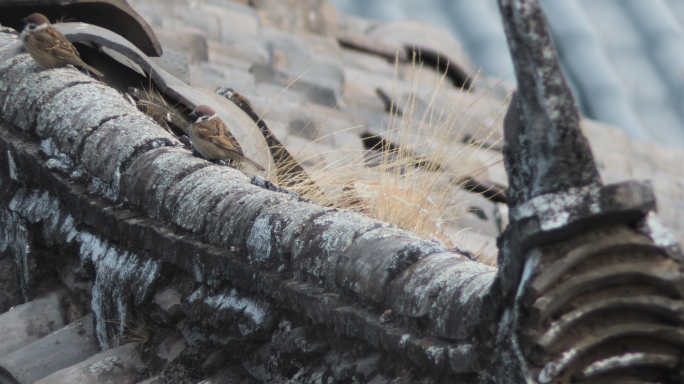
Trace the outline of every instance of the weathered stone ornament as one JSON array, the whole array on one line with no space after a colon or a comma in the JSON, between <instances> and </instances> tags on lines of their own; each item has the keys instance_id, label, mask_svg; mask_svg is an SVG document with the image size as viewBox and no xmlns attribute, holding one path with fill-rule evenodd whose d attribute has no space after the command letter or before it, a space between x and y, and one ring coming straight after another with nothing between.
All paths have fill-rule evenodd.
<instances>
[{"instance_id":1,"label":"weathered stone ornament","mask_svg":"<svg viewBox=\"0 0 684 384\"><path fill-rule=\"evenodd\" d=\"M500 0L499 4L517 76L519 87L512 100L504 124L504 158L509 180L510 225L499 239L499 272L504 308L496 338L496 355L500 362L493 375L497 383L646 382L681 382L684 378L679 370L684 344L684 268L681 250L655 216L655 199L649 182L632 181L604 186L600 179L587 142L580 132L578 108L563 76L545 19L536 0Z\"/></svg>"}]
</instances>

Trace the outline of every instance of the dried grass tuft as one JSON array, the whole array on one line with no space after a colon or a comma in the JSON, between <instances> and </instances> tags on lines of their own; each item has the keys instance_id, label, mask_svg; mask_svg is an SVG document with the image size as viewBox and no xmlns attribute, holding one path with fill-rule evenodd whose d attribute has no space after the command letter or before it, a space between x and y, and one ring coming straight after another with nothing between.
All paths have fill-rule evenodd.
<instances>
[{"instance_id":1,"label":"dried grass tuft","mask_svg":"<svg viewBox=\"0 0 684 384\"><path fill-rule=\"evenodd\" d=\"M170 104L165 97L154 87L150 77L147 86L142 86L139 88L129 87L128 91L128 95L133 99L138 110L145 114L170 133L177 137L184 135L189 123L183 115L187 109L179 103Z\"/></svg>"},{"instance_id":2,"label":"dried grass tuft","mask_svg":"<svg viewBox=\"0 0 684 384\"><path fill-rule=\"evenodd\" d=\"M136 311L132 312L127 312L124 321L123 331L111 339L108 344L110 348L118 347L119 346L130 343L137 343L141 346L150 339L150 337L143 311ZM121 328L121 322L117 320L108 320L107 323L114 324L119 328Z\"/></svg>"},{"instance_id":3,"label":"dried grass tuft","mask_svg":"<svg viewBox=\"0 0 684 384\"><path fill-rule=\"evenodd\" d=\"M277 172L289 176L278 180L280 184L322 205L362 212L373 218L389 222L426 238L441 240L447 247L459 246L446 233L445 227L465 212L468 205L467 194L458 192L470 175L476 177L500 160L500 153L488 150L500 146L500 126L507 102L488 112L486 121L473 121L473 109L479 107L489 90L474 101L468 92L450 92L445 85L444 73L432 92L420 99L422 66L414 61L412 77L407 91L397 87L397 67L395 66L395 87L392 91L389 120L379 133L365 135L365 142L380 142L372 150L352 150L352 145L329 152L309 151L310 157L301 156L307 148L293 155L304 165L321 156L326 159L306 167L306 176L295 173ZM311 142L313 146L326 140L325 136ZM350 132L358 131L360 127L349 127ZM495 261L482 259L490 265ZM447 104L438 100L450 100Z\"/></svg>"}]
</instances>

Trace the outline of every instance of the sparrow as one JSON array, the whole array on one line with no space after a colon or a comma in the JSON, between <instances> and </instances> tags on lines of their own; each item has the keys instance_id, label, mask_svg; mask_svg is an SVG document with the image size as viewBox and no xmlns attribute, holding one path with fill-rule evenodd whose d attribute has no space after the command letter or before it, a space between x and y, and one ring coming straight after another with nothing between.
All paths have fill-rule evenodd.
<instances>
[{"instance_id":1,"label":"sparrow","mask_svg":"<svg viewBox=\"0 0 684 384\"><path fill-rule=\"evenodd\" d=\"M213 109L205 105L199 105L188 115L192 118L197 120L189 127L189 136L195 149L205 158L211 161L222 160L232 160L238 162L246 162L261 171L265 170L263 167L245 156L238 142L230 132L224 123Z\"/></svg>"},{"instance_id":2,"label":"sparrow","mask_svg":"<svg viewBox=\"0 0 684 384\"><path fill-rule=\"evenodd\" d=\"M248 100L240 94L235 91L231 88L220 88L220 94L227 98L239 107L247 114L256 122L259 121L259 117L257 116Z\"/></svg>"},{"instance_id":3,"label":"sparrow","mask_svg":"<svg viewBox=\"0 0 684 384\"><path fill-rule=\"evenodd\" d=\"M299 163L274 135L263 120L258 116L249 102L245 97L231 88L225 87L218 87L215 92L227 98L246 113L255 123L262 133L266 141L276 166L276 171L281 182L288 186L293 186L297 184L304 184L309 186L313 190L320 191L311 178Z\"/></svg>"},{"instance_id":4,"label":"sparrow","mask_svg":"<svg viewBox=\"0 0 684 384\"><path fill-rule=\"evenodd\" d=\"M38 65L45 69L65 66L70 65L83 68L100 77L104 76L101 72L83 62L78 52L71 42L58 30L50 25L50 21L43 15L38 13L34 13L22 20L26 25L21 34L21 40L31 56Z\"/></svg>"},{"instance_id":5,"label":"sparrow","mask_svg":"<svg viewBox=\"0 0 684 384\"><path fill-rule=\"evenodd\" d=\"M274 147L280 144L276 142L272 142L273 135L265 123L256 113L247 99L231 88L224 87L220 87L215 91L219 94L227 98L246 113L255 123L262 132L270 147Z\"/></svg>"}]
</instances>

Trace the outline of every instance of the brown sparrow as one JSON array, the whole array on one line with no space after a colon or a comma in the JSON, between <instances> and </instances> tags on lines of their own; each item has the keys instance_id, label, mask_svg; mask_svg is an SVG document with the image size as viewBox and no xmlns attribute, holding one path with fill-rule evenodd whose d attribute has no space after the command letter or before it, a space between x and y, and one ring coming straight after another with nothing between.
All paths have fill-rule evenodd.
<instances>
[{"instance_id":1,"label":"brown sparrow","mask_svg":"<svg viewBox=\"0 0 684 384\"><path fill-rule=\"evenodd\" d=\"M38 65L45 69L65 66L70 64L76 67L81 67L100 77L104 76L101 72L83 62L77 50L67 39L62 33L52 26L47 18L41 14L34 13L22 20L26 25L21 34L21 40L31 56Z\"/></svg>"},{"instance_id":2,"label":"brown sparrow","mask_svg":"<svg viewBox=\"0 0 684 384\"><path fill-rule=\"evenodd\" d=\"M260 120L258 116L254 111L250 103L240 94L236 92L231 88L223 88L221 94L222 95L230 100L244 111L248 115L255 121L255 123L259 122Z\"/></svg>"},{"instance_id":3,"label":"brown sparrow","mask_svg":"<svg viewBox=\"0 0 684 384\"><path fill-rule=\"evenodd\" d=\"M244 162L248 163L261 171L265 170L263 167L245 156L239 144L223 122L217 115L213 109L205 105L199 105L188 115L197 120L189 127L189 136L195 149L205 158L211 161L220 160L232 160L236 162Z\"/></svg>"},{"instance_id":4,"label":"brown sparrow","mask_svg":"<svg viewBox=\"0 0 684 384\"><path fill-rule=\"evenodd\" d=\"M304 169L299 163L273 134L266 124L256 113L247 99L231 88L225 87L218 87L215 92L227 98L244 111L249 116L250 116L262 133L265 139L271 153L276 166L276 171L279 175L280 180L287 186L292 186L298 184L307 184L309 189L322 192L316 185Z\"/></svg>"}]
</instances>

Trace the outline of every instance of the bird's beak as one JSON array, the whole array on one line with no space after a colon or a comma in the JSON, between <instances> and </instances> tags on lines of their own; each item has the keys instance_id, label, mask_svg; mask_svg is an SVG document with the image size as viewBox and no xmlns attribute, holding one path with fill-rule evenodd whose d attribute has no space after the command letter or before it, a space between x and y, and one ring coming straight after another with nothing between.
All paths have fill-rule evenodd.
<instances>
[{"instance_id":1,"label":"bird's beak","mask_svg":"<svg viewBox=\"0 0 684 384\"><path fill-rule=\"evenodd\" d=\"M28 22L27 18L22 18L21 20L24 25L28 24Z\"/></svg>"},{"instance_id":2,"label":"bird's beak","mask_svg":"<svg viewBox=\"0 0 684 384\"><path fill-rule=\"evenodd\" d=\"M194 120L197 118L197 114L195 112L191 112L188 116Z\"/></svg>"}]
</instances>

